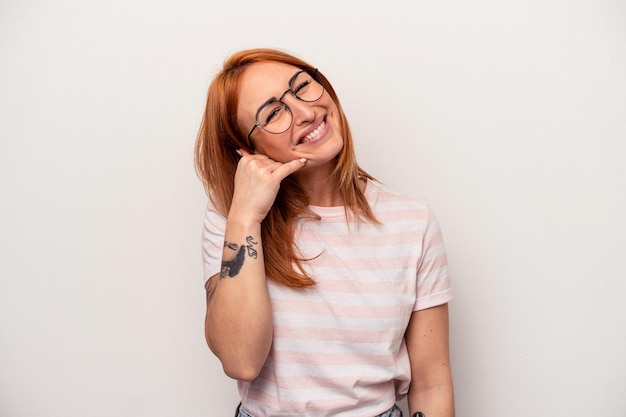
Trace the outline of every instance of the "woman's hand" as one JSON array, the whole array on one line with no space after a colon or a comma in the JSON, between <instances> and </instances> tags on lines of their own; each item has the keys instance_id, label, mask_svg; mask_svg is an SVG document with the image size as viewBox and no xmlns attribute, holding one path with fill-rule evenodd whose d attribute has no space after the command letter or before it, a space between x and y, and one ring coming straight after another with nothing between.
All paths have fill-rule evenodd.
<instances>
[{"instance_id":1,"label":"woman's hand","mask_svg":"<svg viewBox=\"0 0 626 417\"><path fill-rule=\"evenodd\" d=\"M242 149L238 152L243 155L238 164L235 176L234 191L233 199L228 217L261 223L274 203L277 194L279 190L281 181L289 175L303 167L307 163L305 158L297 159L284 164L273 160L264 155L250 153Z\"/></svg>"}]
</instances>

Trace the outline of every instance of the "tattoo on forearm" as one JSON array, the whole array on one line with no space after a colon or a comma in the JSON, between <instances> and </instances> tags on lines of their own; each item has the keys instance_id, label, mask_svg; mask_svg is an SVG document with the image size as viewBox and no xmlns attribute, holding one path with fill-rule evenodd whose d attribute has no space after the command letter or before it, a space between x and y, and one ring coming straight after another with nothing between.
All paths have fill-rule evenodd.
<instances>
[{"instance_id":1,"label":"tattoo on forearm","mask_svg":"<svg viewBox=\"0 0 626 417\"><path fill-rule=\"evenodd\" d=\"M246 239L247 245L246 247L248 252L248 256L253 257L251 258L257 259L258 255L258 252L254 249L254 245L258 244L258 242L254 240L253 236L248 236Z\"/></svg>"},{"instance_id":2,"label":"tattoo on forearm","mask_svg":"<svg viewBox=\"0 0 626 417\"><path fill-rule=\"evenodd\" d=\"M237 252L234 258L229 260L223 259L222 262L221 269L220 278L233 277L237 275L240 271L243 265L244 260L245 256L245 247L241 246Z\"/></svg>"},{"instance_id":3,"label":"tattoo on forearm","mask_svg":"<svg viewBox=\"0 0 626 417\"><path fill-rule=\"evenodd\" d=\"M232 250L237 251L239 247L240 246L234 243L226 242L224 243L224 247L227 247Z\"/></svg>"},{"instance_id":4,"label":"tattoo on forearm","mask_svg":"<svg viewBox=\"0 0 626 417\"><path fill-rule=\"evenodd\" d=\"M211 301L214 295L216 288L217 283L215 282L217 281L212 278L210 278L207 283L205 289L206 287L206 301L208 305Z\"/></svg>"},{"instance_id":5,"label":"tattoo on forearm","mask_svg":"<svg viewBox=\"0 0 626 417\"><path fill-rule=\"evenodd\" d=\"M229 277L231 278L237 275L240 271L245 260L246 253L247 251L248 256L255 259L258 257L258 251L253 247L259 243L251 236L246 237L246 244L244 247L231 242L225 242L224 247L236 252L233 258L229 259L223 258L221 267L220 278L221 279Z\"/></svg>"}]
</instances>

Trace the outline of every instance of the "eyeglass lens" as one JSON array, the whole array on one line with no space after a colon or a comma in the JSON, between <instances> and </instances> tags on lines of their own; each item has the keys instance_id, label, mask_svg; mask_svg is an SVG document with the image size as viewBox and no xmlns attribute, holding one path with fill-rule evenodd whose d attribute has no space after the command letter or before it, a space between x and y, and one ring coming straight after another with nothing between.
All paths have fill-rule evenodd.
<instances>
[{"instance_id":1,"label":"eyeglass lens","mask_svg":"<svg viewBox=\"0 0 626 417\"><path fill-rule=\"evenodd\" d=\"M288 105L278 100L267 104L260 109L257 115L257 122L263 129L271 133L282 133L290 128L292 121L292 115ZM289 90L285 93L292 92L296 98L306 102L313 102L317 100L323 95L324 89L322 85L313 79L311 75L305 71L300 71L292 81Z\"/></svg>"}]
</instances>

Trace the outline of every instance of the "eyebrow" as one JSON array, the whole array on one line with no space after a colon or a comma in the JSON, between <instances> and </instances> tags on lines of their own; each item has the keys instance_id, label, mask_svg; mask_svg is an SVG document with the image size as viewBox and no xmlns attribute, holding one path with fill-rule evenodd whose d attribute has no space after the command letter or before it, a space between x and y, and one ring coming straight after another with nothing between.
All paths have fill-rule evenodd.
<instances>
[{"instance_id":1,"label":"eyebrow","mask_svg":"<svg viewBox=\"0 0 626 417\"><path fill-rule=\"evenodd\" d=\"M274 96L270 98L263 103L259 106L256 113L257 117L263 107L269 104L280 100ZM306 70L304 69L299 69L297 72L292 75L288 82L288 84L289 88L284 92L291 90L291 87L293 82L298 75L302 72L306 72Z\"/></svg>"}]
</instances>

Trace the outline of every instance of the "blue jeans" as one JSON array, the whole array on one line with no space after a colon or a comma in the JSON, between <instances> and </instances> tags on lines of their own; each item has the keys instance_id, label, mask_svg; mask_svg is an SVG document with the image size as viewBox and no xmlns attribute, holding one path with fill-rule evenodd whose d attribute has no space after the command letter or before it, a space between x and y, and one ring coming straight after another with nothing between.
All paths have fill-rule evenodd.
<instances>
[{"instance_id":1,"label":"blue jeans","mask_svg":"<svg viewBox=\"0 0 626 417\"><path fill-rule=\"evenodd\" d=\"M395 406L379 415L374 417L403 417L403 413L402 413L401 409L394 405ZM239 406L235 417L254 417L246 412L241 406Z\"/></svg>"}]
</instances>

